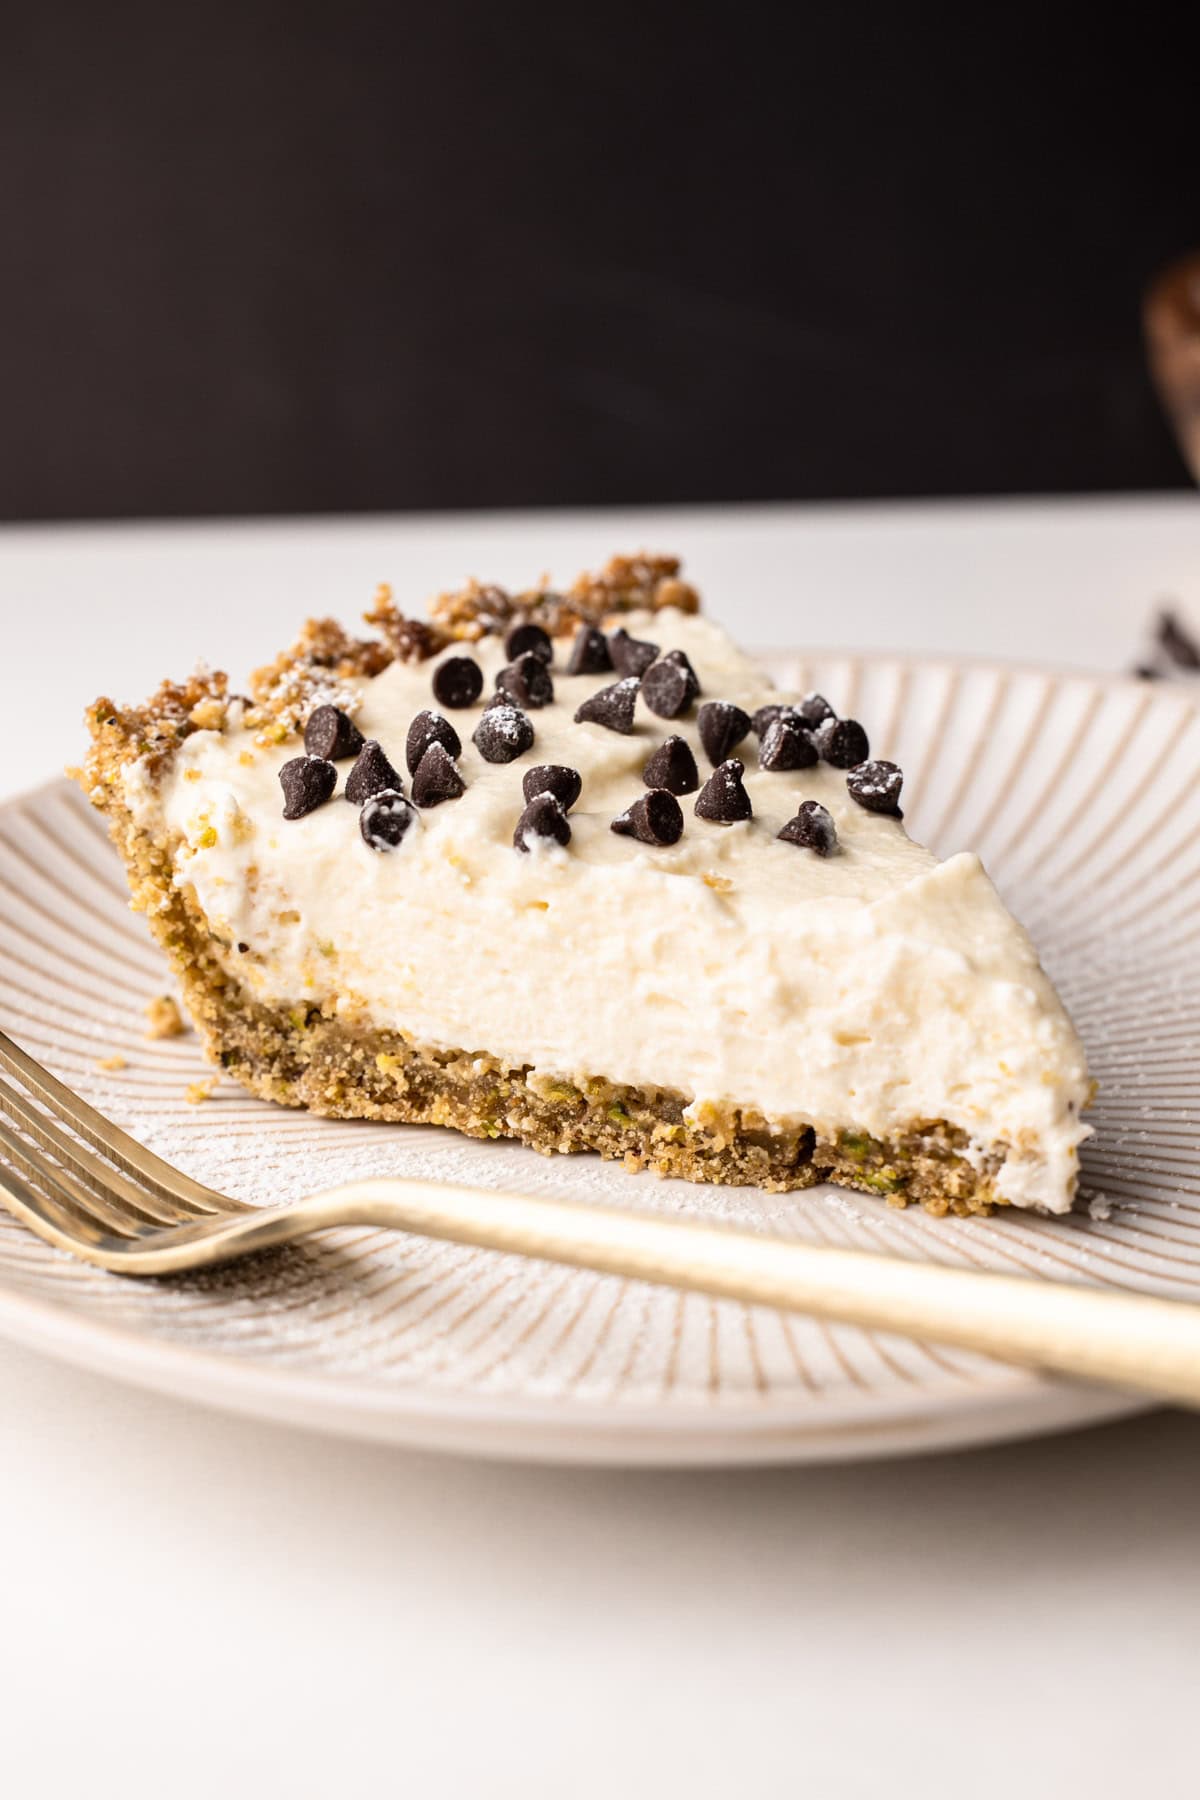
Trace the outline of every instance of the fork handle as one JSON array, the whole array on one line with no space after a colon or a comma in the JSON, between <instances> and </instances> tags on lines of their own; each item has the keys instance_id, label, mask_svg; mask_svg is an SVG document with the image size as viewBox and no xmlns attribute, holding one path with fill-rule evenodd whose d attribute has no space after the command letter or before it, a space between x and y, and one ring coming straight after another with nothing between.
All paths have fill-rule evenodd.
<instances>
[{"instance_id":1,"label":"fork handle","mask_svg":"<svg viewBox=\"0 0 1200 1800\"><path fill-rule=\"evenodd\" d=\"M1200 1307L1182 1302L809 1245L693 1221L440 1184L369 1178L300 1203L310 1227L353 1221L483 1247L939 1342L1013 1362L1200 1407Z\"/></svg>"}]
</instances>

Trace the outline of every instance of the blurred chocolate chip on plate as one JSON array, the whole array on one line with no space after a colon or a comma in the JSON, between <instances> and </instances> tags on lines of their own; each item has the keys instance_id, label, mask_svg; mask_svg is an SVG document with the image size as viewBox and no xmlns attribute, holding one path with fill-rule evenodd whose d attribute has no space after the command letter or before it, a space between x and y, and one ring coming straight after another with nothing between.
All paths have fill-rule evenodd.
<instances>
[{"instance_id":1,"label":"blurred chocolate chip on plate","mask_svg":"<svg viewBox=\"0 0 1200 1800\"><path fill-rule=\"evenodd\" d=\"M1156 633L1157 643L1176 666L1190 670L1200 670L1200 643L1185 627L1177 615L1170 611L1163 611L1159 616Z\"/></svg>"}]
</instances>

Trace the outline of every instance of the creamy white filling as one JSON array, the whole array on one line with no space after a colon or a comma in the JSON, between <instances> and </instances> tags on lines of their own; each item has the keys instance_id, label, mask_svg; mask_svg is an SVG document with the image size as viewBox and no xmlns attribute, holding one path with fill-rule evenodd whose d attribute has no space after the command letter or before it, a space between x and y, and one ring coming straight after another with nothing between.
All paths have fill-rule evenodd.
<instances>
[{"instance_id":1,"label":"creamy white filling","mask_svg":"<svg viewBox=\"0 0 1200 1800\"><path fill-rule=\"evenodd\" d=\"M1015 1204L1063 1210L1070 1204L1088 1085L1083 1049L1023 930L1005 910L976 856L962 853L940 864L894 821L865 812L847 796L844 774L827 766L788 774L759 772L754 739L742 745L755 818L727 828L697 820L684 796L685 833L677 846L656 850L611 832L611 822L642 790L641 768L669 732L686 736L707 775L694 720L659 721L640 703L632 737L572 721L581 699L617 677L567 677L556 646L555 704L533 713L535 746L512 765L488 765L469 742L482 706L448 714L463 740L464 797L421 813L396 852L380 855L361 842L357 812L340 795L302 820L283 821L278 771L298 746L261 749L250 732L198 732L186 741L157 789L134 764L125 782L128 799L147 828L177 838L176 883L191 888L239 979L264 1003L332 1003L345 1018L401 1031L423 1046L479 1051L559 1080L589 1076L682 1092L702 1120L736 1106L772 1121L891 1136L919 1121L945 1120L969 1133L975 1157L1008 1147L999 1187ZM689 654L707 697L736 700L750 710L773 696L754 667L711 622L668 612L629 620L630 631ZM568 763L584 777L569 848L520 855L512 846L523 771L538 762ZM403 773L406 731L417 710L434 706L429 665L396 665L361 686L357 722ZM776 839L781 824L809 797L834 815L841 849L828 861ZM474 648L490 692L503 647L489 639Z\"/></svg>"}]
</instances>

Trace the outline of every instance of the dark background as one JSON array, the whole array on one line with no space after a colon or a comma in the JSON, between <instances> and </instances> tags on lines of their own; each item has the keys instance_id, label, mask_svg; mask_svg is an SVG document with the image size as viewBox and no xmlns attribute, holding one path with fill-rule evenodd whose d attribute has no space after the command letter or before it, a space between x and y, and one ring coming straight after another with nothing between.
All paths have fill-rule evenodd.
<instances>
[{"instance_id":1,"label":"dark background","mask_svg":"<svg viewBox=\"0 0 1200 1800\"><path fill-rule=\"evenodd\" d=\"M1161 33L1168 12L1123 12L1118 34L1080 11L1077 26L972 8L949 35L916 9L435 4L362 7L121 5L95 1L0 12L0 513L4 518L1117 489L1182 485L1185 477L1143 370L1138 298L1161 262L1200 244L1196 64L1189 45Z\"/></svg>"}]
</instances>

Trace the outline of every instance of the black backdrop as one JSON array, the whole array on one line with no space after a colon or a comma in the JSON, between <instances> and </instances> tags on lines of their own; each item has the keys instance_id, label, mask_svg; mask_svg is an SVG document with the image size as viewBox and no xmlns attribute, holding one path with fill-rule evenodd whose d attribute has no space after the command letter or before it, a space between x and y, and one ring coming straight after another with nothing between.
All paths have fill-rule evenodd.
<instances>
[{"instance_id":1,"label":"black backdrop","mask_svg":"<svg viewBox=\"0 0 1200 1800\"><path fill-rule=\"evenodd\" d=\"M1189 46L1161 33L1168 12L1123 10L1119 37L1080 10L1076 26L965 7L951 36L914 8L553 6L398 0L391 6L45 4L0 12L0 515L19 517L1100 489L1173 485L1185 479L1142 369L1138 296L1157 264L1200 243L1195 62Z\"/></svg>"}]
</instances>

